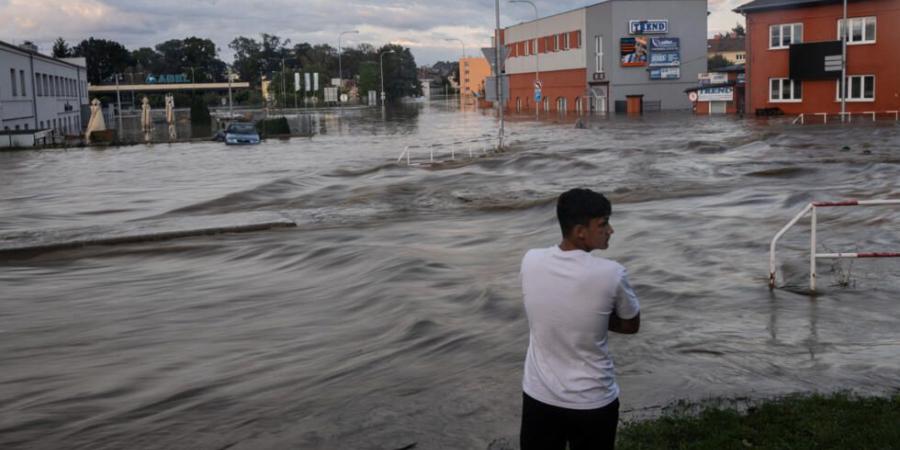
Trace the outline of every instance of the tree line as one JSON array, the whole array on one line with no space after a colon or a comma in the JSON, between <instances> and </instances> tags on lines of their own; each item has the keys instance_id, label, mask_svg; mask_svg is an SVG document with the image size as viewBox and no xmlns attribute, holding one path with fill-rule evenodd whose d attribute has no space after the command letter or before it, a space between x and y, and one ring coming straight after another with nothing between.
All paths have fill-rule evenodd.
<instances>
[{"instance_id":1,"label":"tree line","mask_svg":"<svg viewBox=\"0 0 900 450\"><path fill-rule=\"evenodd\" d=\"M83 57L87 59L87 75L89 83L97 85L115 82L115 74L121 74L120 81L130 83L143 83L148 75L169 74L185 74L189 80L196 82L226 82L230 69L242 81L250 82L251 86L258 87L263 78L272 81L270 92L283 100L293 94L294 72L319 72L319 88L330 85L329 79L338 77L338 50L327 44L299 43L291 46L291 40L264 33L258 39L242 36L233 39L227 46L234 52L234 60L228 65L218 57L220 51L210 39L195 37L169 40L153 46L129 50L123 45L115 41L91 37L71 46L61 37L54 42L52 53L54 57ZM370 44L363 43L353 47L341 48L341 61L342 79L357 80L361 95L370 90L380 90L381 59L383 62L385 91L390 99L421 94L414 58L409 49L396 44L387 44L377 48Z\"/></svg>"}]
</instances>

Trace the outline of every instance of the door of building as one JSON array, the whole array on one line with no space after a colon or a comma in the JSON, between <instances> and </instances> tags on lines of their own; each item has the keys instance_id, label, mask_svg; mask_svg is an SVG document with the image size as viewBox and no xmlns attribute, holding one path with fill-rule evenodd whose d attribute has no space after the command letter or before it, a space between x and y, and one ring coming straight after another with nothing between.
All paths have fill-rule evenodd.
<instances>
[{"instance_id":1,"label":"door of building","mask_svg":"<svg viewBox=\"0 0 900 450\"><path fill-rule=\"evenodd\" d=\"M591 111L605 114L608 112L608 99L609 87L607 82L603 84L599 84L591 85L590 89L591 107Z\"/></svg>"},{"instance_id":2,"label":"door of building","mask_svg":"<svg viewBox=\"0 0 900 450\"><path fill-rule=\"evenodd\" d=\"M710 115L717 114L725 114L727 110L727 102L717 101L712 101L709 108L710 112Z\"/></svg>"}]
</instances>

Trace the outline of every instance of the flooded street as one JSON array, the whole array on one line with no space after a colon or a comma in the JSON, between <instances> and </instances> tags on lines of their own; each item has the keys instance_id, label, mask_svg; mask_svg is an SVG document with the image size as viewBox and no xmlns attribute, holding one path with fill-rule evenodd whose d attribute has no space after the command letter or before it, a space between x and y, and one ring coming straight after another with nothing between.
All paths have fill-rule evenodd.
<instances>
[{"instance_id":1,"label":"flooded street","mask_svg":"<svg viewBox=\"0 0 900 450\"><path fill-rule=\"evenodd\" d=\"M312 137L268 141L253 147L228 147L215 141L112 148L0 152L0 233L29 230L48 235L69 227L113 226L211 216L226 222L237 213L276 212L297 222L293 228L0 256L0 448L358 449L484 449L497 439L517 440L521 402L521 373L529 334L517 274L525 250L559 243L554 204L557 194L580 185L610 194L615 232L605 256L624 263L642 303L642 329L636 336L612 335L610 344L620 382L624 417L650 416L674 400L716 397L763 397L787 393L847 389L876 394L900 389L900 261L888 258L819 264L819 296L804 295L809 261L809 219L803 219L779 243L779 290L767 288L768 245L773 235L811 200L900 199L900 126L890 122L819 126L666 113L587 119L585 129L575 129L576 116L552 117L536 124L530 114L507 121L508 152L484 155L497 127L492 116L436 102L390 111L360 110L314 115ZM818 227L819 251L900 251L900 207L821 209ZM412 166L396 162L408 145Z\"/></svg>"}]
</instances>

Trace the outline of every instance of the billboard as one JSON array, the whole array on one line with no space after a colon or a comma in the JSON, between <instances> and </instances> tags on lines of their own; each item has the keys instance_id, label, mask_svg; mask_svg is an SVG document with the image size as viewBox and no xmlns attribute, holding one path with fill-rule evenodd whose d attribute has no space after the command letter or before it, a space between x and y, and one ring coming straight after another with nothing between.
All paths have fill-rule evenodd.
<instances>
[{"instance_id":1,"label":"billboard","mask_svg":"<svg viewBox=\"0 0 900 450\"><path fill-rule=\"evenodd\" d=\"M642 67L648 65L648 38L644 37L629 37L627 38L621 38L620 45L620 59L622 67Z\"/></svg>"},{"instance_id":2,"label":"billboard","mask_svg":"<svg viewBox=\"0 0 900 450\"><path fill-rule=\"evenodd\" d=\"M649 45L650 54L649 67L676 67L680 66L680 38L663 38L650 38L650 47Z\"/></svg>"},{"instance_id":3,"label":"billboard","mask_svg":"<svg viewBox=\"0 0 900 450\"><path fill-rule=\"evenodd\" d=\"M734 97L733 87L723 87L701 88L698 92L698 101L732 101Z\"/></svg>"},{"instance_id":4,"label":"billboard","mask_svg":"<svg viewBox=\"0 0 900 450\"><path fill-rule=\"evenodd\" d=\"M842 41L827 41L822 42L791 44L789 48L789 78L796 80L825 80L832 79L839 80L841 77Z\"/></svg>"},{"instance_id":5,"label":"billboard","mask_svg":"<svg viewBox=\"0 0 900 450\"><path fill-rule=\"evenodd\" d=\"M675 80L680 79L680 67L664 67L660 68L656 68L650 69L650 80Z\"/></svg>"}]
</instances>

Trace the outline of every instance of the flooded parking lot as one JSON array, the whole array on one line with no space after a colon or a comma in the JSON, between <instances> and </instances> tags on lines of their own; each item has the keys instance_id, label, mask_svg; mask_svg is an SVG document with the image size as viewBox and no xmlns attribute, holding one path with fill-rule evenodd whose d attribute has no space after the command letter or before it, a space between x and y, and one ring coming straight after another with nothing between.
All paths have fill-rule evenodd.
<instances>
[{"instance_id":1,"label":"flooded parking lot","mask_svg":"<svg viewBox=\"0 0 900 450\"><path fill-rule=\"evenodd\" d=\"M518 435L521 371L529 334L518 285L518 264L526 249L558 243L554 198L569 187L586 186L610 194L615 230L607 256L626 264L643 307L641 334L611 337L626 417L653 414L671 401L719 396L762 397L787 393L847 389L875 393L900 388L900 262L888 259L820 265L820 295L803 294L808 266L809 225L804 219L779 246L780 289L767 289L768 244L773 235L811 200L900 198L900 127L891 122L799 127L786 123L662 113L639 117L587 118L584 129L575 129L575 117L513 117L507 123L508 151L484 154L483 149L496 133L491 115L434 102L390 111L362 110L315 115L313 137L268 141L253 147L228 147L216 142L0 153L0 232L52 233L72 227L113 226L240 214L277 213L296 221L297 228L5 255L0 264L0 448L405 448L485 448L494 440ZM821 211L819 217L820 250L847 251L900 250L900 208L886 207ZM412 167L396 160L409 147Z\"/></svg>"}]
</instances>

